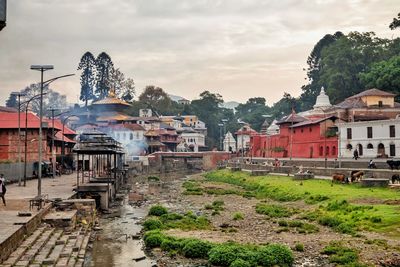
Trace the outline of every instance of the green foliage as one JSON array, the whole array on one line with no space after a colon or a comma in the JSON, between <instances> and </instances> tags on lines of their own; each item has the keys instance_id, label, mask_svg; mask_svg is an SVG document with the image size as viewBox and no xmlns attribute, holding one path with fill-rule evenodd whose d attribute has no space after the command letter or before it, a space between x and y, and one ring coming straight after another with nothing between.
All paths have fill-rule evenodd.
<instances>
[{"instance_id":1,"label":"green foliage","mask_svg":"<svg viewBox=\"0 0 400 267\"><path fill-rule=\"evenodd\" d=\"M110 88L110 84L112 84L112 80L111 76L113 71L114 71L114 66L112 61L110 57L107 53L103 52L101 53L100 53L96 59L96 74L97 72L96 81L96 88L95 92L97 98L102 99L108 96Z\"/></svg>"},{"instance_id":2,"label":"green foliage","mask_svg":"<svg viewBox=\"0 0 400 267\"><path fill-rule=\"evenodd\" d=\"M157 176L148 176L147 180L148 178L148 181L160 181L160 178Z\"/></svg>"},{"instance_id":3,"label":"green foliage","mask_svg":"<svg viewBox=\"0 0 400 267\"><path fill-rule=\"evenodd\" d=\"M96 60L91 52L86 52L82 57L78 66L78 70L82 70L82 73L80 79L81 88L80 95L80 100L84 101L85 102L85 106L87 106L88 101L94 99L94 88L95 82L96 64Z\"/></svg>"},{"instance_id":4,"label":"green foliage","mask_svg":"<svg viewBox=\"0 0 400 267\"><path fill-rule=\"evenodd\" d=\"M293 264L294 260L292 252L288 247L282 245L276 244L270 244L268 245L260 248L258 252L258 263L262 266L290 266Z\"/></svg>"},{"instance_id":5,"label":"green foliage","mask_svg":"<svg viewBox=\"0 0 400 267\"><path fill-rule=\"evenodd\" d=\"M154 218L148 218L143 224L143 226L144 230L148 231L149 230L161 229L163 224L162 223L159 219Z\"/></svg>"},{"instance_id":6,"label":"green foliage","mask_svg":"<svg viewBox=\"0 0 400 267\"><path fill-rule=\"evenodd\" d=\"M188 195L203 195L203 191L198 182L190 181L185 181L182 186L186 189L183 193L183 194Z\"/></svg>"},{"instance_id":7,"label":"green foliage","mask_svg":"<svg viewBox=\"0 0 400 267\"><path fill-rule=\"evenodd\" d=\"M391 30L395 30L396 28L400 27L400 12L397 17L398 18L393 18L393 20L390 24L389 27Z\"/></svg>"},{"instance_id":8,"label":"green foliage","mask_svg":"<svg viewBox=\"0 0 400 267\"><path fill-rule=\"evenodd\" d=\"M279 220L278 223L279 226L287 228L288 231L290 227L291 228L295 228L295 231L296 229L298 233L302 233L306 234L318 232L319 230L320 229L316 226L312 224L297 220L288 220L290 221L284 220ZM281 232L284 229L280 229Z\"/></svg>"},{"instance_id":9,"label":"green foliage","mask_svg":"<svg viewBox=\"0 0 400 267\"><path fill-rule=\"evenodd\" d=\"M311 195L305 199L305 203L308 204L314 204L328 200L329 200L329 197L324 195L316 194L318 195Z\"/></svg>"},{"instance_id":10,"label":"green foliage","mask_svg":"<svg viewBox=\"0 0 400 267\"><path fill-rule=\"evenodd\" d=\"M212 244L208 242L195 239L186 242L182 249L182 252L185 257L190 258L200 258L207 259L208 257L208 253L212 247Z\"/></svg>"},{"instance_id":11,"label":"green foliage","mask_svg":"<svg viewBox=\"0 0 400 267\"><path fill-rule=\"evenodd\" d=\"M265 98L260 97L257 97L253 98L249 98L245 104L239 104L236 108L236 113L235 115L251 125L253 129L259 131L261 130L261 126L263 122L262 116L266 114L270 114L271 109L267 106L266 107L266 102Z\"/></svg>"},{"instance_id":12,"label":"green foliage","mask_svg":"<svg viewBox=\"0 0 400 267\"><path fill-rule=\"evenodd\" d=\"M143 93L139 95L139 100L147 105L147 108L150 108L157 114L173 115L173 102L168 95L162 88L154 86L155 85L149 85L144 88Z\"/></svg>"},{"instance_id":13,"label":"green foliage","mask_svg":"<svg viewBox=\"0 0 400 267\"><path fill-rule=\"evenodd\" d=\"M233 215L233 220L243 220L244 218L244 217L243 213L239 212L235 212Z\"/></svg>"},{"instance_id":14,"label":"green foliage","mask_svg":"<svg viewBox=\"0 0 400 267\"><path fill-rule=\"evenodd\" d=\"M160 231L156 230L154 231L148 231L144 236L144 241L145 245L147 248L151 248L160 247L165 238L165 237Z\"/></svg>"},{"instance_id":15,"label":"green foliage","mask_svg":"<svg viewBox=\"0 0 400 267\"><path fill-rule=\"evenodd\" d=\"M252 265L246 261L242 259L237 259L233 261L229 266L230 267L252 267Z\"/></svg>"},{"instance_id":16,"label":"green foliage","mask_svg":"<svg viewBox=\"0 0 400 267\"><path fill-rule=\"evenodd\" d=\"M359 266L359 261L358 263L359 258L358 253L356 250L343 246L340 242L335 242L333 241L327 246L323 249L322 253L328 255L329 255L329 260L331 263L335 263L343 265L349 265L353 266L355 265Z\"/></svg>"},{"instance_id":17,"label":"green foliage","mask_svg":"<svg viewBox=\"0 0 400 267\"><path fill-rule=\"evenodd\" d=\"M168 213L168 212L167 208L166 208L161 205L155 205L151 207L148 213L148 216L160 216Z\"/></svg>"},{"instance_id":18,"label":"green foliage","mask_svg":"<svg viewBox=\"0 0 400 267\"><path fill-rule=\"evenodd\" d=\"M290 209L283 206L271 204L266 204L258 203L256 206L256 212L260 214L268 215L270 217L288 217L292 215L293 213L294 212Z\"/></svg>"},{"instance_id":19,"label":"green foliage","mask_svg":"<svg viewBox=\"0 0 400 267\"><path fill-rule=\"evenodd\" d=\"M296 243L294 249L295 250L299 252L303 252L304 250L304 245L301 243Z\"/></svg>"}]
</instances>

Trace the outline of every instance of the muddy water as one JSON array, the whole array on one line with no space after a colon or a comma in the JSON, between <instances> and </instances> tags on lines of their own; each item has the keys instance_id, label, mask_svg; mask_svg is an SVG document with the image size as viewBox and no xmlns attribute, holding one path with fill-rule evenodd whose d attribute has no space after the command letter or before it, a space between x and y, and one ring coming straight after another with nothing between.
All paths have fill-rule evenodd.
<instances>
[{"instance_id":1,"label":"muddy water","mask_svg":"<svg viewBox=\"0 0 400 267\"><path fill-rule=\"evenodd\" d=\"M142 249L144 241L132 239L132 236L138 235L141 229L141 225L135 224L147 214L147 208L138 207L133 207L126 202L120 209L118 216L110 218L102 218L100 221L101 229L96 236L96 240L93 245L92 253L89 266L96 266L109 267L113 266L124 267L132 266L139 267L151 267L157 263L146 258L143 260L136 261L137 258L145 257L144 253Z\"/></svg>"}]
</instances>

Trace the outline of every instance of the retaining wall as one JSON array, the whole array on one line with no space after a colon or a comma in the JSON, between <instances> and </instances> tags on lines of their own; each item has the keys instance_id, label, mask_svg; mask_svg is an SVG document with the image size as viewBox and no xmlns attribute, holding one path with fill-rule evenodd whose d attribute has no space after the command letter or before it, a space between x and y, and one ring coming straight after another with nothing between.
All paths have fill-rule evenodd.
<instances>
[{"instance_id":1,"label":"retaining wall","mask_svg":"<svg viewBox=\"0 0 400 267\"><path fill-rule=\"evenodd\" d=\"M7 183L14 182L18 182L19 176L19 172L21 176L21 180L23 179L24 171L24 164L23 162L21 163L1 163L0 166L0 173L4 174L5 179L6 178ZM28 162L30 163L27 163L27 176L29 180L32 177L33 171L33 163Z\"/></svg>"}]
</instances>

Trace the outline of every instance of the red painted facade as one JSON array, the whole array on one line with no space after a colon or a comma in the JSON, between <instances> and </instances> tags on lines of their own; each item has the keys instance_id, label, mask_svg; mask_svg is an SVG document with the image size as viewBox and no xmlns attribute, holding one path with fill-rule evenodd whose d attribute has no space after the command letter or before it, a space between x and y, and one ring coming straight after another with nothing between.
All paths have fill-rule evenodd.
<instances>
[{"instance_id":1,"label":"red painted facade","mask_svg":"<svg viewBox=\"0 0 400 267\"><path fill-rule=\"evenodd\" d=\"M280 124L280 133L275 135L260 135L252 136L251 143L251 156L256 157L287 158L289 157L298 158L325 158L325 152L327 158L336 158L338 154L338 139L334 132L336 131L334 127L333 117L329 119L322 119L300 122L292 125L290 122Z\"/></svg>"}]
</instances>

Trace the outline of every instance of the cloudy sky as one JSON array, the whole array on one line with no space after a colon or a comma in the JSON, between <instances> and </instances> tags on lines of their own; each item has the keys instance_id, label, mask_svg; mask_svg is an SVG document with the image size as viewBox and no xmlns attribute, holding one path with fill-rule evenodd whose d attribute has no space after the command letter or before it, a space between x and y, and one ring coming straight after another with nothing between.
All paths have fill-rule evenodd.
<instances>
[{"instance_id":1,"label":"cloudy sky","mask_svg":"<svg viewBox=\"0 0 400 267\"><path fill-rule=\"evenodd\" d=\"M7 26L0 33L0 104L4 103L11 91L19 90L39 80L39 73L29 70L30 64L53 64L55 69L46 73L46 78L75 72L77 76L54 82L52 88L68 96L69 102L76 101L79 93L79 74L76 70L81 55L88 50L96 56L105 50L125 75L134 79L138 93L147 85L152 84L164 88L168 93L194 99L204 90L221 93L225 101L246 101L249 97L262 96L271 104L279 100L285 91L298 97L301 85L306 82L303 69L308 55L317 41L327 33L356 31L374 31L381 37L399 36L399 31L390 31L387 26L400 10L400 0L185 0L9 0Z\"/></svg>"}]
</instances>

